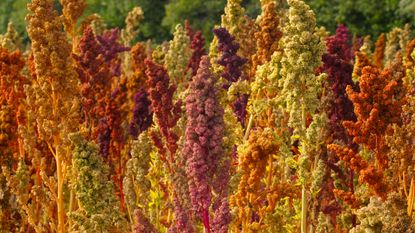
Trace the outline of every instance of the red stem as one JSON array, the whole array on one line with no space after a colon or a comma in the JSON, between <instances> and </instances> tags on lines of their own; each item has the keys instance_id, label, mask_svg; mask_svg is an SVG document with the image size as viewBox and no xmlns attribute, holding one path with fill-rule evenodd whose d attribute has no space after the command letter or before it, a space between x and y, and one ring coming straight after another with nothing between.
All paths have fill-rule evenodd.
<instances>
[{"instance_id":1,"label":"red stem","mask_svg":"<svg viewBox=\"0 0 415 233\"><path fill-rule=\"evenodd\" d=\"M206 231L205 232L205 233L209 233L211 232L210 229L209 218L209 214L207 209L204 209L202 215L203 213L203 223Z\"/></svg>"}]
</instances>

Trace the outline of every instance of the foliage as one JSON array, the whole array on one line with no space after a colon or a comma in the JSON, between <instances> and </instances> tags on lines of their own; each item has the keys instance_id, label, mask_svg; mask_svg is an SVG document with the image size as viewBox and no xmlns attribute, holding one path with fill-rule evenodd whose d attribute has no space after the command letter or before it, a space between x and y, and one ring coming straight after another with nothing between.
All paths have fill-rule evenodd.
<instances>
[{"instance_id":1,"label":"foliage","mask_svg":"<svg viewBox=\"0 0 415 233\"><path fill-rule=\"evenodd\" d=\"M311 7L301 0L156 1L138 0L103 1L83 0L2 0L0 4L0 28L8 27L0 37L0 227L0 232L112 232L191 233L262 232L266 233L319 232L414 232L415 186L414 158L415 126L415 44L410 25L400 25L411 17L407 9L397 9L396 5L412 8L411 1L330 1L309 0ZM6 23L5 18L26 16L27 30L22 22ZM333 35L318 23L327 23L338 27ZM345 23L337 26L336 17ZM371 23L373 30L362 27ZM27 8L17 9L27 3ZM335 17L328 10L338 13Z\"/></svg>"},{"instance_id":2,"label":"foliage","mask_svg":"<svg viewBox=\"0 0 415 233\"><path fill-rule=\"evenodd\" d=\"M174 0L165 5L166 13L165 17L163 19L163 24L169 27L173 30L174 26L180 23L183 23L187 18L192 27L202 31L205 37L209 42L212 38L211 29L217 24L226 2L225 0L202 1L198 0Z\"/></svg>"},{"instance_id":3,"label":"foliage","mask_svg":"<svg viewBox=\"0 0 415 233\"><path fill-rule=\"evenodd\" d=\"M411 5L413 5L410 1L400 0L380 0L365 0L361 1L345 0L336 0L332 1L320 0L308 0L307 3L309 3L313 10L318 13L318 23L331 31L334 31L338 23L343 23L350 29L352 33L361 36L367 34L371 35L373 37L377 37L383 32L388 32L394 27L402 26L406 23L413 23L414 21L413 15L408 14Z\"/></svg>"}]
</instances>

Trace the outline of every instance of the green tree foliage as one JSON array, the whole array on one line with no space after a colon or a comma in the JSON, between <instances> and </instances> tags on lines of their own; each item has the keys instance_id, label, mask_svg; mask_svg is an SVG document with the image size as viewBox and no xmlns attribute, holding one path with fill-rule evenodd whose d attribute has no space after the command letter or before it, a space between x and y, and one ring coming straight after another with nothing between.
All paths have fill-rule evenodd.
<instances>
[{"instance_id":1,"label":"green tree foliage","mask_svg":"<svg viewBox=\"0 0 415 233\"><path fill-rule=\"evenodd\" d=\"M29 0L1 0L0 3L0 34L6 33L8 22L12 21L15 28L18 33L23 36L24 39L27 40L26 26L25 17L27 13L27 8L26 6L28 2L29 4Z\"/></svg>"},{"instance_id":2,"label":"green tree foliage","mask_svg":"<svg viewBox=\"0 0 415 233\"><path fill-rule=\"evenodd\" d=\"M260 0L243 0L242 3L246 11L245 13L252 18L254 18L254 20L257 16L261 14L261 7ZM282 0L277 0L280 1Z\"/></svg>"},{"instance_id":3,"label":"green tree foliage","mask_svg":"<svg viewBox=\"0 0 415 233\"><path fill-rule=\"evenodd\" d=\"M163 20L163 25L169 28L172 33L176 25L181 24L187 19L192 27L203 32L206 41L210 41L213 35L212 32L214 25L219 25L227 0L172 0L165 6L166 14ZM253 18L260 14L260 4L259 0L243 0L242 3L248 15Z\"/></svg>"},{"instance_id":4,"label":"green tree foliage","mask_svg":"<svg viewBox=\"0 0 415 233\"><path fill-rule=\"evenodd\" d=\"M28 38L26 30L27 25L25 19L27 12L28 14L27 5L31 0L0 0L0 34L4 34L7 30L8 22L13 22L13 26L20 36L21 35L24 42L28 42ZM61 8L58 0L55 0L55 8L60 12Z\"/></svg>"},{"instance_id":5,"label":"green tree foliage","mask_svg":"<svg viewBox=\"0 0 415 233\"><path fill-rule=\"evenodd\" d=\"M136 6L140 6L144 13L144 20L140 23L138 39L144 40L152 38L157 42L160 42L167 39L169 35L167 28L161 25L162 20L165 14L164 6L169 1L165 0L87 0L88 7L87 10L84 14L84 16L95 13L100 14L109 28L116 27L121 28L125 26L124 20L128 13L130 11Z\"/></svg>"},{"instance_id":6,"label":"green tree foliage","mask_svg":"<svg viewBox=\"0 0 415 233\"><path fill-rule=\"evenodd\" d=\"M165 6L166 10L166 15L162 23L167 27L173 31L176 25L182 23L187 19L193 28L203 31L204 36L209 42L212 38L212 33L211 31L215 24L218 24L220 20L220 17L226 4L226 0L211 0L207 1L201 0L172 0Z\"/></svg>"},{"instance_id":7,"label":"green tree foliage","mask_svg":"<svg viewBox=\"0 0 415 233\"><path fill-rule=\"evenodd\" d=\"M212 39L211 30L215 24L219 24L221 15L227 0L87 0L88 7L83 17L93 13L101 15L108 27L124 27L124 20L130 10L139 5L144 12L144 20L140 24L139 40L153 39L157 42L171 39L174 28L177 24L182 24L187 18L190 22L192 27L202 31L208 42ZM415 27L415 0L306 0L316 14L318 25L324 26L333 33L339 23L343 23L354 33L360 35L369 34L376 38L380 33L389 31L394 27L400 27L409 22ZM0 0L0 35L6 32L8 21L13 21L15 28L23 37L27 41L25 16L27 12L26 6L29 0ZM260 12L260 0L243 0L242 4L251 18L255 18ZM59 2L55 0L57 9L61 8ZM286 0L278 0L284 2Z\"/></svg>"},{"instance_id":8,"label":"green tree foliage","mask_svg":"<svg viewBox=\"0 0 415 233\"><path fill-rule=\"evenodd\" d=\"M167 28L161 25L162 19L164 18L165 12L164 6L169 1L165 0L87 0L87 8L83 15L83 17L96 13L102 17L109 28L117 27L121 28L125 26L124 20L130 10L131 10L136 6L140 6L144 12L144 19L140 26L139 39L144 40L151 38L158 42L165 40L170 38L169 32ZM13 21L16 30L27 40L25 17L27 13L27 4L31 0L0 0L0 35L6 32L8 21ZM58 0L55 0L56 8L60 10L60 5Z\"/></svg>"},{"instance_id":9,"label":"green tree foliage","mask_svg":"<svg viewBox=\"0 0 415 233\"><path fill-rule=\"evenodd\" d=\"M333 33L339 23L343 23L349 28L352 33L359 35L364 35L369 34L374 37L377 37L380 33L389 31L394 27L400 27L407 23L411 23L414 24L415 17L413 13L415 9L415 2L412 0L350 0L308 0L306 1L316 13L318 24L324 26Z\"/></svg>"},{"instance_id":10,"label":"green tree foliage","mask_svg":"<svg viewBox=\"0 0 415 233\"><path fill-rule=\"evenodd\" d=\"M137 5L136 1L130 0L116 0L118 1L110 0L87 0L88 7L84 13L84 17L85 16L95 13L99 14L104 20L107 26L111 28L114 27L119 27L124 25L124 20L129 11Z\"/></svg>"}]
</instances>

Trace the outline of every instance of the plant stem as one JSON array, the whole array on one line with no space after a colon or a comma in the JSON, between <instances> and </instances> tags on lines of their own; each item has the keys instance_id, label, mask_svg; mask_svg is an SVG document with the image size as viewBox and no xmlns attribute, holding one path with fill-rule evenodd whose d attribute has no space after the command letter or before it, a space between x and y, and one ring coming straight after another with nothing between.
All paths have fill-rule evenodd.
<instances>
[{"instance_id":1,"label":"plant stem","mask_svg":"<svg viewBox=\"0 0 415 233\"><path fill-rule=\"evenodd\" d=\"M130 209L128 204L126 205L127 209L128 217L130 222L131 230L132 233L134 233L134 222L132 218Z\"/></svg>"},{"instance_id":2,"label":"plant stem","mask_svg":"<svg viewBox=\"0 0 415 233\"><path fill-rule=\"evenodd\" d=\"M70 193L69 208L69 212L72 212L74 210L75 206L74 207L75 203L75 194L73 189L71 189ZM69 221L69 228L73 227L72 226L72 221Z\"/></svg>"},{"instance_id":3,"label":"plant stem","mask_svg":"<svg viewBox=\"0 0 415 233\"><path fill-rule=\"evenodd\" d=\"M244 141L246 141L248 139L250 130L252 128L253 120L253 114L251 114L249 119L247 127L245 133L243 140Z\"/></svg>"},{"instance_id":4,"label":"plant stem","mask_svg":"<svg viewBox=\"0 0 415 233\"><path fill-rule=\"evenodd\" d=\"M307 215L307 204L306 189L305 191L306 186L306 182L305 179L302 185L302 205L301 224L301 233L306 233ZM304 98L302 100L301 110L302 108L302 129L301 136L304 137L307 128L306 117L306 113L305 109ZM302 151L301 156L305 156L302 154L306 152L304 151Z\"/></svg>"},{"instance_id":5,"label":"plant stem","mask_svg":"<svg viewBox=\"0 0 415 233\"><path fill-rule=\"evenodd\" d=\"M58 212L58 232L61 233L67 232L65 230L65 220L64 222L65 216L64 208L63 195L63 179L62 162L60 157L60 153L58 148L56 148L56 160L57 170L57 174L58 182L57 180L58 192L57 204Z\"/></svg>"},{"instance_id":6,"label":"plant stem","mask_svg":"<svg viewBox=\"0 0 415 233\"><path fill-rule=\"evenodd\" d=\"M302 191L302 207L301 224L301 233L306 233L306 227L307 221L306 223L307 213L307 207L306 209L307 203L307 199L305 189L305 184L303 184Z\"/></svg>"},{"instance_id":7,"label":"plant stem","mask_svg":"<svg viewBox=\"0 0 415 233\"><path fill-rule=\"evenodd\" d=\"M411 216L412 216L414 200L414 196L415 190L414 188L415 182L413 178L411 180L411 184L409 193L408 202L408 215Z\"/></svg>"}]
</instances>

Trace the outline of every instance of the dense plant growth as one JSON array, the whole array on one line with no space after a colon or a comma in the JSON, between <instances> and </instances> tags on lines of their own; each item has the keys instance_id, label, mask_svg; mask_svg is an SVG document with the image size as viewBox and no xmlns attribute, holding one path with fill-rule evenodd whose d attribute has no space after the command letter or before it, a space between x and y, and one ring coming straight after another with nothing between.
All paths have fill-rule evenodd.
<instances>
[{"instance_id":1,"label":"dense plant growth","mask_svg":"<svg viewBox=\"0 0 415 233\"><path fill-rule=\"evenodd\" d=\"M380 34L376 40L352 35L357 29L340 23L333 35L318 25L321 21L303 0L258 0L260 14L255 18L249 15L241 0L216 1L196 2L190 7L223 7L223 13L217 24L203 21L218 12L175 24L172 40L162 42L164 32L150 26L150 22L162 23L149 13L157 10L146 1L139 1L123 19L123 29L112 28L120 22L106 23L99 14L84 15L94 7L88 8L86 0L31 0L27 7L27 44L10 23L6 33L0 36L0 175L0 232L111 232L162 233L291 232L312 233L415 232L414 206L415 202L415 114L415 44L409 25ZM174 10L189 1L171 1L166 9ZM170 11L164 24L178 20ZM204 36L214 37L207 50ZM205 31L193 29L194 24Z\"/></svg>"}]
</instances>

